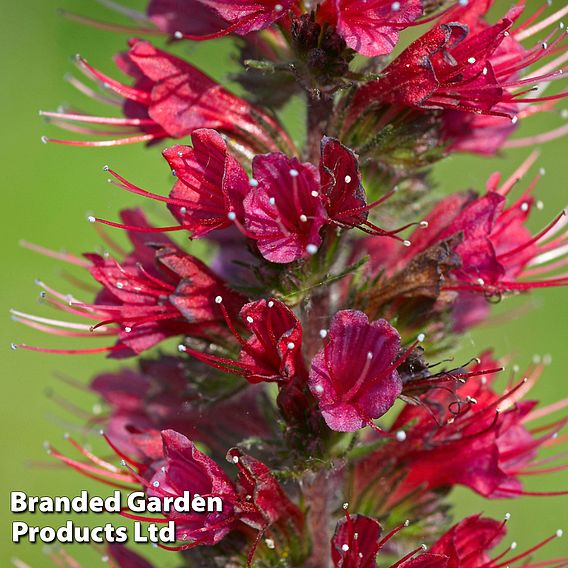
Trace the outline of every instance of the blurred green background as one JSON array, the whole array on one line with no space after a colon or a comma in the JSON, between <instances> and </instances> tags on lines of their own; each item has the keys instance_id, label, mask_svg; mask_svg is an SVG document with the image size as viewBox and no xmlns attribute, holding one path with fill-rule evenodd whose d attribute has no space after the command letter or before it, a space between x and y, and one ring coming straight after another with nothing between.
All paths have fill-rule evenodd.
<instances>
[{"instance_id":1,"label":"blurred green background","mask_svg":"<svg viewBox=\"0 0 568 568\"><path fill-rule=\"evenodd\" d=\"M2 1L1 65L2 159L3 194L9 203L1 223L3 252L2 302L4 313L1 336L5 347L2 374L2 466L0 470L2 492L0 566L8 566L15 555L36 568L50 565L42 545L11 545L11 521L21 517L9 515L8 492L20 489L32 495L76 494L85 487L95 494L105 494L104 488L50 462L41 444L47 439L59 448L66 444L62 435L82 422L56 402L59 397L73 401L83 412L91 412L97 400L54 377L58 372L86 384L96 372L116 366L101 356L59 356L9 350L12 340L53 347L65 346L66 339L41 335L9 321L8 309L12 307L49 316L51 310L38 304L39 290L33 279L40 278L68 293L74 289L62 279L62 264L19 247L18 240L24 239L56 249L66 249L77 253L99 249L101 240L85 219L90 212L113 220L119 208L142 204L142 200L108 185L101 166L110 164L131 180L157 192L166 193L171 183L157 149L145 150L141 145L110 149L84 149L41 144L40 135L61 136L61 131L42 122L37 113L40 108L51 110L65 102L106 115L108 109L87 103L62 78L73 69L71 58L78 51L98 68L114 74L111 56L125 47L126 36L83 27L60 18L55 9L65 8L94 16L113 17L92 0L30 0L18 2ZM465 336L457 361L464 361L491 345L499 356L510 354L522 370L536 355L550 354L553 359L533 394L548 404L568 395L566 372L568 367L566 290L540 290L528 297L510 299L497 306L490 323ZM456 516L482 511L499 517L511 512L510 539L518 541L520 548L528 547L568 522L568 498L527 498L519 500L486 502L461 489L452 495L457 507ZM435 169L441 192L470 188L482 190L489 174L498 168L509 174L530 152L525 148L492 160L463 156L451 158ZM568 144L565 139L545 146L538 165L548 172L538 186L537 196L545 202L545 209L535 215L534 229L544 226L567 202L565 162ZM227 41L182 47L189 59L220 79L231 66L231 43ZM526 480L528 490L568 489L567 473ZM69 548L85 567L101 563L90 546L76 545ZM295 138L302 137L303 117L297 105L287 111L286 121ZM560 120L557 114L536 119L523 128L522 133L553 127ZM31 524L60 526L66 517L27 516ZM539 559L568 552L565 539L551 543ZM175 566L175 555L153 550L149 553L160 558L159 566ZM76 517L78 523L100 524L109 520L91 515L88 519ZM129 5L141 7L144 2L132 0ZM497 6L507 8L510 3L497 1Z\"/></svg>"}]
</instances>

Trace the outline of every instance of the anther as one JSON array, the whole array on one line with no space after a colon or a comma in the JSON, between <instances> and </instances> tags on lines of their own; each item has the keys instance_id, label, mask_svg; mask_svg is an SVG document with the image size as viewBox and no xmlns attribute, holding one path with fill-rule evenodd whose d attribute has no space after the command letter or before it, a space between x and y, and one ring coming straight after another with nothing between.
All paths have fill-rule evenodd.
<instances>
[{"instance_id":1,"label":"anther","mask_svg":"<svg viewBox=\"0 0 568 568\"><path fill-rule=\"evenodd\" d=\"M424 333L420 333L419 335L418 333L417 339L419 342L423 342L425 340L426 336Z\"/></svg>"},{"instance_id":2,"label":"anther","mask_svg":"<svg viewBox=\"0 0 568 568\"><path fill-rule=\"evenodd\" d=\"M264 540L266 545L269 549L274 549L275 547L275 545L274 540L268 538Z\"/></svg>"},{"instance_id":3,"label":"anther","mask_svg":"<svg viewBox=\"0 0 568 568\"><path fill-rule=\"evenodd\" d=\"M290 350L294 349L295 348L295 344L294 342L290 342L287 344L287 348Z\"/></svg>"},{"instance_id":4,"label":"anther","mask_svg":"<svg viewBox=\"0 0 568 568\"><path fill-rule=\"evenodd\" d=\"M274 306L274 301L270 300L267 305L270 309L271 308Z\"/></svg>"},{"instance_id":5,"label":"anther","mask_svg":"<svg viewBox=\"0 0 568 568\"><path fill-rule=\"evenodd\" d=\"M251 316L247 316L246 318L247 322L252 324L254 321L254 320Z\"/></svg>"},{"instance_id":6,"label":"anther","mask_svg":"<svg viewBox=\"0 0 568 568\"><path fill-rule=\"evenodd\" d=\"M10 346L12 350L16 350L18 349L18 345L15 343L11 343Z\"/></svg>"},{"instance_id":7,"label":"anther","mask_svg":"<svg viewBox=\"0 0 568 568\"><path fill-rule=\"evenodd\" d=\"M182 39L183 37L183 33L181 31L177 31L173 34L175 39Z\"/></svg>"},{"instance_id":8,"label":"anther","mask_svg":"<svg viewBox=\"0 0 568 568\"><path fill-rule=\"evenodd\" d=\"M185 345L180 344L179 346L178 344L178 351L181 352L186 352L187 349Z\"/></svg>"},{"instance_id":9,"label":"anther","mask_svg":"<svg viewBox=\"0 0 568 568\"><path fill-rule=\"evenodd\" d=\"M232 458L232 462L235 464L237 464L239 461L239 457L237 456L233 456Z\"/></svg>"},{"instance_id":10,"label":"anther","mask_svg":"<svg viewBox=\"0 0 568 568\"><path fill-rule=\"evenodd\" d=\"M235 221L237 217L236 213L234 211L230 211L227 215L228 219L231 221Z\"/></svg>"},{"instance_id":11,"label":"anther","mask_svg":"<svg viewBox=\"0 0 568 568\"><path fill-rule=\"evenodd\" d=\"M289 172L289 174L293 177L297 177L299 174L298 170L294 169L290 169Z\"/></svg>"},{"instance_id":12,"label":"anther","mask_svg":"<svg viewBox=\"0 0 568 568\"><path fill-rule=\"evenodd\" d=\"M300 221L305 223L308 220L306 215L302 214L301 216L300 214Z\"/></svg>"},{"instance_id":13,"label":"anther","mask_svg":"<svg viewBox=\"0 0 568 568\"><path fill-rule=\"evenodd\" d=\"M408 240L404 240L402 244L406 247L407 247L411 246L412 242Z\"/></svg>"},{"instance_id":14,"label":"anther","mask_svg":"<svg viewBox=\"0 0 568 568\"><path fill-rule=\"evenodd\" d=\"M348 502L344 502L342 506L344 510L347 510L349 508L349 504Z\"/></svg>"},{"instance_id":15,"label":"anther","mask_svg":"<svg viewBox=\"0 0 568 568\"><path fill-rule=\"evenodd\" d=\"M407 439L407 435L405 431L400 430L398 431L397 431L395 436L397 441L402 442L406 440Z\"/></svg>"},{"instance_id":16,"label":"anther","mask_svg":"<svg viewBox=\"0 0 568 568\"><path fill-rule=\"evenodd\" d=\"M477 63L476 62L476 58L472 57L471 57L468 59L468 63L473 64Z\"/></svg>"},{"instance_id":17,"label":"anther","mask_svg":"<svg viewBox=\"0 0 568 568\"><path fill-rule=\"evenodd\" d=\"M323 329L322 328L319 332L320 337L323 339L325 339L326 338L328 334L327 330Z\"/></svg>"},{"instance_id":18,"label":"anther","mask_svg":"<svg viewBox=\"0 0 568 568\"><path fill-rule=\"evenodd\" d=\"M269 200L269 204L273 206L275 205L276 201L274 197L270 197Z\"/></svg>"},{"instance_id":19,"label":"anther","mask_svg":"<svg viewBox=\"0 0 568 568\"><path fill-rule=\"evenodd\" d=\"M562 529L558 529L555 534L557 538L561 538L563 535L563 531Z\"/></svg>"},{"instance_id":20,"label":"anther","mask_svg":"<svg viewBox=\"0 0 568 568\"><path fill-rule=\"evenodd\" d=\"M155 481L152 483L153 487L157 487L156 488L160 486L158 485L160 485L158 481Z\"/></svg>"},{"instance_id":21,"label":"anther","mask_svg":"<svg viewBox=\"0 0 568 568\"><path fill-rule=\"evenodd\" d=\"M276 12L281 12L283 10L283 6L280 4L276 4L274 8Z\"/></svg>"},{"instance_id":22,"label":"anther","mask_svg":"<svg viewBox=\"0 0 568 568\"><path fill-rule=\"evenodd\" d=\"M345 181L345 183L350 183L352 179L350 175L346 175L344 179Z\"/></svg>"},{"instance_id":23,"label":"anther","mask_svg":"<svg viewBox=\"0 0 568 568\"><path fill-rule=\"evenodd\" d=\"M219 295L215 297L215 302L216 304L220 304L224 301L223 300L222 296L219 296Z\"/></svg>"},{"instance_id":24,"label":"anther","mask_svg":"<svg viewBox=\"0 0 568 568\"><path fill-rule=\"evenodd\" d=\"M249 181L249 185L252 187L257 187L259 184L258 180L254 179L256 178L251 178Z\"/></svg>"},{"instance_id":25,"label":"anther","mask_svg":"<svg viewBox=\"0 0 568 568\"><path fill-rule=\"evenodd\" d=\"M49 141L48 137L44 135L41 137L41 141L43 144L47 144Z\"/></svg>"},{"instance_id":26,"label":"anther","mask_svg":"<svg viewBox=\"0 0 568 568\"><path fill-rule=\"evenodd\" d=\"M422 228L428 228L429 224L429 222L424 220L420 222L419 225Z\"/></svg>"},{"instance_id":27,"label":"anther","mask_svg":"<svg viewBox=\"0 0 568 568\"><path fill-rule=\"evenodd\" d=\"M319 195L320 194L316 191L314 189L311 193L312 197L318 197Z\"/></svg>"},{"instance_id":28,"label":"anther","mask_svg":"<svg viewBox=\"0 0 568 568\"><path fill-rule=\"evenodd\" d=\"M349 549L349 545L347 544L343 544L342 547L341 547L344 552L347 552Z\"/></svg>"},{"instance_id":29,"label":"anther","mask_svg":"<svg viewBox=\"0 0 568 568\"><path fill-rule=\"evenodd\" d=\"M96 218L93 216L89 215L87 218L87 221L90 223L94 223L96 222Z\"/></svg>"},{"instance_id":30,"label":"anther","mask_svg":"<svg viewBox=\"0 0 568 568\"><path fill-rule=\"evenodd\" d=\"M315 254L318 252L318 248L317 245L313 244L308 244L306 247L306 252L311 255Z\"/></svg>"}]
</instances>

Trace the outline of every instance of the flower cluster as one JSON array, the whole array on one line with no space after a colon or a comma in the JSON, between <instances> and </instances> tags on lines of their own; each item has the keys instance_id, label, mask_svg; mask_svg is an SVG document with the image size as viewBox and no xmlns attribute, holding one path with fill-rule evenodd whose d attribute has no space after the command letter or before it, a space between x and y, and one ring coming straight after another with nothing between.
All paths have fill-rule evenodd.
<instances>
[{"instance_id":1,"label":"flower cluster","mask_svg":"<svg viewBox=\"0 0 568 568\"><path fill-rule=\"evenodd\" d=\"M456 152L489 154L562 136L566 126L525 139L512 137L522 120L538 112L553 112L567 94L558 87L568 57L564 25L557 25L568 10L543 8L528 17L521 0L496 23L490 21L491 0L440 1L324 0L318 4L291 0L151 0L143 13L107 1L128 23L104 22L77 13L66 16L98 27L183 41L205 41L231 35L240 54L242 96L238 96L187 62L142 39L130 39L127 52L116 55L116 66L130 79L118 82L77 56L77 67L95 86L71 77L71 84L94 99L119 107L122 116L98 116L64 109L41 113L52 123L87 137L75 140L44 137L44 141L83 146L110 146L134 142L170 145L161 152L174 179L172 188L150 191L107 165L110 184L132 194L133 204L157 202L172 222L157 225L139 208L121 210L119 221L90 216L109 249L79 257L26 242L27 247L69 264L95 282L74 296L39 280L42 302L64 314L58 319L13 310L15 321L62 338L55 348L13 343L13 349L69 354L106 353L110 358L138 358L136 365L97 376L88 389L101 400L103 412L90 418L83 431L100 430L116 458L100 457L83 442L67 436L76 457L49 445L49 454L83 475L120 489L142 488L149 496L167 499L185 493L221 497L224 510L206 514L166 512L155 519L124 510L122 516L140 521L175 522L177 543L163 548L180 552L179 562L187 566L303 566L313 568L479 568L568 566L568 557L533 561L533 555L562 531L520 553L514 545L494 553L506 535L505 523L474 515L452 525L447 495L461 485L488 499L568 495L562 486L535 492L524 487L523 477L566 470L565 452L542 457L542 450L565 443L567 398L546 407L525 398L546 367L537 361L520 377L514 371L505 387L499 385L503 364L489 350L464 365L445 366L463 333L488 318L492 303L508 295L568 284L568 236L565 212L559 212L537 233L528 227L533 211L542 207L535 195L539 174L519 193L514 186L535 166L535 152L506 180L493 173L484 192L466 190L438 199L424 217L416 218L422 196L433 193L427 174L433 163ZM306 99L306 142L298 145L287 131L278 110L291 96ZM111 567L151 566L127 548L112 545L103 555ZM79 566L63 550L52 558L57 565ZM111 237L115 229L126 232L128 251ZM414 42L403 44L408 27L423 33ZM210 253L206 263L195 250L194 240ZM80 338L84 345L66 345L66 338Z\"/></svg>"}]
</instances>

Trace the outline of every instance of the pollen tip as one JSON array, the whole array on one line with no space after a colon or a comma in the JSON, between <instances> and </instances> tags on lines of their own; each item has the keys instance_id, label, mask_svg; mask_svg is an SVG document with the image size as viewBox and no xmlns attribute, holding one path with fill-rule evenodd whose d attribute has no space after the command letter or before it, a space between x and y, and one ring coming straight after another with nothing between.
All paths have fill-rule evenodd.
<instances>
[{"instance_id":1,"label":"pollen tip","mask_svg":"<svg viewBox=\"0 0 568 568\"><path fill-rule=\"evenodd\" d=\"M183 33L181 31L177 31L173 33L175 39L183 39Z\"/></svg>"},{"instance_id":2,"label":"pollen tip","mask_svg":"<svg viewBox=\"0 0 568 568\"><path fill-rule=\"evenodd\" d=\"M343 544L341 547L344 552L350 551L349 550L349 545L347 544Z\"/></svg>"},{"instance_id":3,"label":"pollen tip","mask_svg":"<svg viewBox=\"0 0 568 568\"><path fill-rule=\"evenodd\" d=\"M424 220L420 222L419 225L422 228L428 228L429 224L429 222Z\"/></svg>"},{"instance_id":4,"label":"pollen tip","mask_svg":"<svg viewBox=\"0 0 568 568\"><path fill-rule=\"evenodd\" d=\"M411 246L412 242L408 240L404 240L402 244L406 247L407 247Z\"/></svg>"},{"instance_id":5,"label":"pollen tip","mask_svg":"<svg viewBox=\"0 0 568 568\"><path fill-rule=\"evenodd\" d=\"M49 138L47 136L43 135L42 137L41 135L41 141L43 144L47 144L49 142Z\"/></svg>"},{"instance_id":6,"label":"pollen tip","mask_svg":"<svg viewBox=\"0 0 568 568\"><path fill-rule=\"evenodd\" d=\"M323 339L325 339L327 337L328 333L326 329L321 329L319 332L320 337Z\"/></svg>"},{"instance_id":7,"label":"pollen tip","mask_svg":"<svg viewBox=\"0 0 568 568\"><path fill-rule=\"evenodd\" d=\"M87 221L90 223L94 223L96 222L96 218L94 216L90 215L88 216L87 217Z\"/></svg>"},{"instance_id":8,"label":"pollen tip","mask_svg":"<svg viewBox=\"0 0 568 568\"><path fill-rule=\"evenodd\" d=\"M66 431L63 435L63 438L66 440L68 440L70 436L71 435L67 432Z\"/></svg>"},{"instance_id":9,"label":"pollen tip","mask_svg":"<svg viewBox=\"0 0 568 568\"><path fill-rule=\"evenodd\" d=\"M230 211L227 215L228 219L231 221L235 221L237 217L235 212L234 211Z\"/></svg>"},{"instance_id":10,"label":"pollen tip","mask_svg":"<svg viewBox=\"0 0 568 568\"><path fill-rule=\"evenodd\" d=\"M342 506L343 509L346 510L349 508L349 504L348 502L344 502Z\"/></svg>"},{"instance_id":11,"label":"pollen tip","mask_svg":"<svg viewBox=\"0 0 568 568\"><path fill-rule=\"evenodd\" d=\"M420 333L419 335L418 333L417 339L419 342L423 342L425 340L426 336L424 333Z\"/></svg>"},{"instance_id":12,"label":"pollen tip","mask_svg":"<svg viewBox=\"0 0 568 568\"><path fill-rule=\"evenodd\" d=\"M19 346L18 344L12 342L10 345L10 348L13 350L17 350Z\"/></svg>"},{"instance_id":13,"label":"pollen tip","mask_svg":"<svg viewBox=\"0 0 568 568\"><path fill-rule=\"evenodd\" d=\"M427 545L423 543L421 546L421 548L424 552L425 551L428 549Z\"/></svg>"},{"instance_id":14,"label":"pollen tip","mask_svg":"<svg viewBox=\"0 0 568 568\"><path fill-rule=\"evenodd\" d=\"M179 345L178 346L178 351L181 352L186 352L186 346L181 344Z\"/></svg>"},{"instance_id":15,"label":"pollen tip","mask_svg":"<svg viewBox=\"0 0 568 568\"><path fill-rule=\"evenodd\" d=\"M410 520L408 519L404 521L403 525L404 527L408 527L410 524Z\"/></svg>"},{"instance_id":16,"label":"pollen tip","mask_svg":"<svg viewBox=\"0 0 568 568\"><path fill-rule=\"evenodd\" d=\"M216 304L220 304L224 301L223 300L222 296L218 295L219 296L216 296L214 301L215 301Z\"/></svg>"},{"instance_id":17,"label":"pollen tip","mask_svg":"<svg viewBox=\"0 0 568 568\"><path fill-rule=\"evenodd\" d=\"M102 169L104 170L102 171L109 171L109 169L110 169L108 165L104 165Z\"/></svg>"},{"instance_id":18,"label":"pollen tip","mask_svg":"<svg viewBox=\"0 0 568 568\"><path fill-rule=\"evenodd\" d=\"M407 436L406 432L401 430L397 431L395 436L397 440L397 441L402 442L406 440Z\"/></svg>"},{"instance_id":19,"label":"pollen tip","mask_svg":"<svg viewBox=\"0 0 568 568\"><path fill-rule=\"evenodd\" d=\"M99 430L99 435L103 436L105 435L105 431L102 429Z\"/></svg>"},{"instance_id":20,"label":"pollen tip","mask_svg":"<svg viewBox=\"0 0 568 568\"><path fill-rule=\"evenodd\" d=\"M564 534L562 529L558 529L555 533L557 538L561 538L563 535Z\"/></svg>"},{"instance_id":21,"label":"pollen tip","mask_svg":"<svg viewBox=\"0 0 568 568\"><path fill-rule=\"evenodd\" d=\"M504 516L504 520L506 521L510 520L511 516L511 514L507 512Z\"/></svg>"},{"instance_id":22,"label":"pollen tip","mask_svg":"<svg viewBox=\"0 0 568 568\"><path fill-rule=\"evenodd\" d=\"M516 549L518 545L516 541L513 541L510 546L511 551Z\"/></svg>"},{"instance_id":23,"label":"pollen tip","mask_svg":"<svg viewBox=\"0 0 568 568\"><path fill-rule=\"evenodd\" d=\"M308 244L305 249L308 254L313 255L317 253L318 251L318 246L314 244Z\"/></svg>"},{"instance_id":24,"label":"pollen tip","mask_svg":"<svg viewBox=\"0 0 568 568\"><path fill-rule=\"evenodd\" d=\"M109 558L107 555L104 555L101 557L101 561L104 562L108 562Z\"/></svg>"}]
</instances>

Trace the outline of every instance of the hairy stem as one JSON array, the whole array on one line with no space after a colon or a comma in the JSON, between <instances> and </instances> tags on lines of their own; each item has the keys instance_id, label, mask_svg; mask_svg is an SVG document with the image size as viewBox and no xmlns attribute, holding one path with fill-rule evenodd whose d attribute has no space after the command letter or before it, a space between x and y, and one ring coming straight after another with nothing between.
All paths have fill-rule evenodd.
<instances>
[{"instance_id":1,"label":"hairy stem","mask_svg":"<svg viewBox=\"0 0 568 568\"><path fill-rule=\"evenodd\" d=\"M334 499L329 476L329 472L325 470L321 470L308 481L307 481L303 491L306 504L309 508L307 520L311 535L312 545L311 555L305 564L305 568L328 568L331 566L330 543L330 521Z\"/></svg>"},{"instance_id":2,"label":"hairy stem","mask_svg":"<svg viewBox=\"0 0 568 568\"><path fill-rule=\"evenodd\" d=\"M316 93L308 93L307 98L307 137L305 153L305 158L312 163L317 164L320 156L320 145L322 136L326 133L329 122L333 112L333 99L318 92Z\"/></svg>"}]
</instances>

